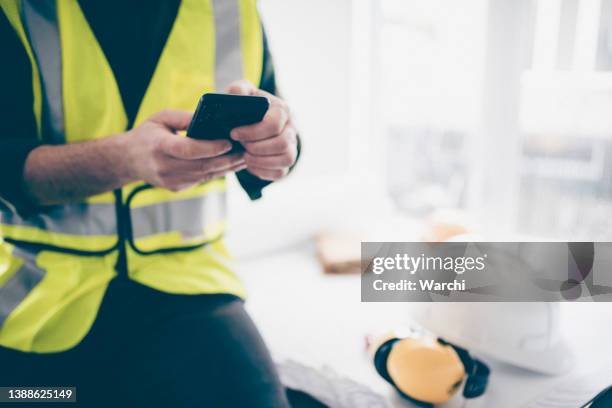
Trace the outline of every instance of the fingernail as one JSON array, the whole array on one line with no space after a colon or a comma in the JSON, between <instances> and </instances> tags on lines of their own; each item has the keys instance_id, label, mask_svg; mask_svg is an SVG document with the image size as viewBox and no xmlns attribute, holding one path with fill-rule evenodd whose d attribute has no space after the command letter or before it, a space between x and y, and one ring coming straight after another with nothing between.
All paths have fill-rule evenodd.
<instances>
[{"instance_id":1,"label":"fingernail","mask_svg":"<svg viewBox=\"0 0 612 408\"><path fill-rule=\"evenodd\" d=\"M238 140L239 136L239 132L235 129L230 132L230 137L235 140Z\"/></svg>"}]
</instances>

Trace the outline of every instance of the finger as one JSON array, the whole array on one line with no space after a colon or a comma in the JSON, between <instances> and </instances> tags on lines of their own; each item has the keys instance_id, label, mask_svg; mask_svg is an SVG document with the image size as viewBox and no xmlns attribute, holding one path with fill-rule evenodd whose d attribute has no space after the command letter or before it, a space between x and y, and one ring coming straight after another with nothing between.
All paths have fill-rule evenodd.
<instances>
[{"instance_id":1,"label":"finger","mask_svg":"<svg viewBox=\"0 0 612 408\"><path fill-rule=\"evenodd\" d=\"M194 113L179 110L169 109L165 109L154 114L150 119L152 121L163 125L172 130L186 130L191 122Z\"/></svg>"},{"instance_id":2,"label":"finger","mask_svg":"<svg viewBox=\"0 0 612 408\"><path fill-rule=\"evenodd\" d=\"M229 173L233 173L246 169L246 165L245 164L241 164L233 167L229 169L222 171L215 172L211 173L206 177L205 181L225 176Z\"/></svg>"},{"instance_id":3,"label":"finger","mask_svg":"<svg viewBox=\"0 0 612 408\"><path fill-rule=\"evenodd\" d=\"M229 155L208 159L202 160L199 171L200 175L211 174L230 170L238 166L241 166L246 164L243 153L238 153Z\"/></svg>"},{"instance_id":4,"label":"finger","mask_svg":"<svg viewBox=\"0 0 612 408\"><path fill-rule=\"evenodd\" d=\"M186 137L178 136L172 136L167 138L162 142L161 147L163 152L172 157L185 160L193 160L205 158L210 158L222 155L230 151L233 145L227 140L218 140L208 141L198 140Z\"/></svg>"},{"instance_id":5,"label":"finger","mask_svg":"<svg viewBox=\"0 0 612 408\"><path fill-rule=\"evenodd\" d=\"M176 160L165 165L163 170L160 171L160 177L166 185L189 185L210 179L212 174L222 174L244 168L246 164L241 154L223 156L212 159L205 159L200 161L188 160Z\"/></svg>"},{"instance_id":6,"label":"finger","mask_svg":"<svg viewBox=\"0 0 612 408\"><path fill-rule=\"evenodd\" d=\"M274 137L259 141L253 142L246 142L242 145L249 154L257 156L270 156L288 153L293 151L297 152L297 134L296 129L292 126L287 126L279 136Z\"/></svg>"},{"instance_id":7,"label":"finger","mask_svg":"<svg viewBox=\"0 0 612 408\"><path fill-rule=\"evenodd\" d=\"M245 162L241 164L239 164L231 168L228 172L238 172L244 170L248 167Z\"/></svg>"},{"instance_id":8,"label":"finger","mask_svg":"<svg viewBox=\"0 0 612 408\"><path fill-rule=\"evenodd\" d=\"M232 94L252 96L260 96L268 98L272 102L276 100L281 100L279 97L268 92L258 88L249 81L242 79L244 80L239 80L232 83L226 88L226 92Z\"/></svg>"},{"instance_id":9,"label":"finger","mask_svg":"<svg viewBox=\"0 0 612 408\"><path fill-rule=\"evenodd\" d=\"M229 173L234 173L245 169L247 168L246 163L242 162L226 168L219 168L205 174L199 174L198 177L191 179L195 182L203 182L207 181L227 175Z\"/></svg>"},{"instance_id":10,"label":"finger","mask_svg":"<svg viewBox=\"0 0 612 408\"><path fill-rule=\"evenodd\" d=\"M233 81L227 88L226 92L230 94L239 95L243 95L250 96L255 95L257 89L250 81L246 80Z\"/></svg>"},{"instance_id":11,"label":"finger","mask_svg":"<svg viewBox=\"0 0 612 408\"><path fill-rule=\"evenodd\" d=\"M247 153L244 157L246 163L249 168L254 167L268 169L284 169L289 167L293 165L295 161L295 156L292 154L287 154L272 156L253 156Z\"/></svg>"},{"instance_id":12,"label":"finger","mask_svg":"<svg viewBox=\"0 0 612 408\"><path fill-rule=\"evenodd\" d=\"M287 124L289 120L289 111L284 105L276 104L269 109L261 122L246 126L236 128L231 131L231 138L241 142L250 142L267 139L273 136L280 134Z\"/></svg>"},{"instance_id":13,"label":"finger","mask_svg":"<svg viewBox=\"0 0 612 408\"><path fill-rule=\"evenodd\" d=\"M236 165L245 164L244 153L236 153L236 154L220 156L212 159L189 160L185 160L173 158L169 158L163 161L159 166L159 175L165 178L184 177L186 181L196 179L202 175L208 167L219 169L231 168Z\"/></svg>"},{"instance_id":14,"label":"finger","mask_svg":"<svg viewBox=\"0 0 612 408\"><path fill-rule=\"evenodd\" d=\"M288 169L265 169L257 167L247 167L250 172L255 175L261 179L271 181L275 181L282 178L288 173Z\"/></svg>"},{"instance_id":15,"label":"finger","mask_svg":"<svg viewBox=\"0 0 612 408\"><path fill-rule=\"evenodd\" d=\"M167 180L166 184L158 186L164 188L173 192L177 192L185 190L194 186L198 184L198 182L196 181L184 182L182 180L178 179L174 178L176 179L171 179Z\"/></svg>"},{"instance_id":16,"label":"finger","mask_svg":"<svg viewBox=\"0 0 612 408\"><path fill-rule=\"evenodd\" d=\"M273 101L279 99L277 100L281 100L279 97L261 89L255 87L255 89L253 93L254 96L258 96L267 97L269 100Z\"/></svg>"}]
</instances>

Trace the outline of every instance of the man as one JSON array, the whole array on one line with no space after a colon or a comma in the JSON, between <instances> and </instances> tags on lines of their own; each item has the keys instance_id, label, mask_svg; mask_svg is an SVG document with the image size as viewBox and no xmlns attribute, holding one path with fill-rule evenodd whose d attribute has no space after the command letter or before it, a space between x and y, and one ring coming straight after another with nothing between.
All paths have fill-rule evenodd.
<instances>
[{"instance_id":1,"label":"man","mask_svg":"<svg viewBox=\"0 0 612 408\"><path fill-rule=\"evenodd\" d=\"M243 308L244 289L233 273L223 244L225 175L235 173L251 198L258 198L264 185L284 177L298 157L298 139L286 104L274 95L276 90L272 64L254 0L157 0L153 1L37 0L0 0L0 36L3 50L0 137L0 238L0 386L76 386L80 406L285 407L287 400L259 334ZM229 141L197 141L182 136L201 93L226 90L235 94L268 96L272 106L261 123L232 130L231 137L245 146L244 154L229 154Z\"/></svg>"}]
</instances>

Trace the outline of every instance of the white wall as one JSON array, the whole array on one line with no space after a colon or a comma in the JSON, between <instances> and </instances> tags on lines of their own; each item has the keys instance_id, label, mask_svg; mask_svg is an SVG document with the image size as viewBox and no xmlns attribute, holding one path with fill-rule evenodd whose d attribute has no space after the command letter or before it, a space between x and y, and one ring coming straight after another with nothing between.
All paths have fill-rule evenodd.
<instances>
[{"instance_id":1,"label":"white wall","mask_svg":"<svg viewBox=\"0 0 612 408\"><path fill-rule=\"evenodd\" d=\"M260 9L268 35L270 44L276 63L276 69L282 94L290 103L304 139L304 146L308 153L300 164L299 173L304 172L313 175L342 170L347 165L347 155L344 154L349 131L349 71L351 36L351 0L260 0Z\"/></svg>"},{"instance_id":2,"label":"white wall","mask_svg":"<svg viewBox=\"0 0 612 408\"><path fill-rule=\"evenodd\" d=\"M356 183L346 177L349 163L350 111L351 0L260 0L259 4L275 63L276 72L281 92L292 108L303 142L302 157L293 174L287 179L266 188L263 199L252 203L236 184L231 186L229 197L229 222L228 243L237 256L279 248L307 238L317 231L333 224L352 202L358 202L359 197L349 197L345 183ZM359 189L354 184L351 192Z\"/></svg>"}]
</instances>

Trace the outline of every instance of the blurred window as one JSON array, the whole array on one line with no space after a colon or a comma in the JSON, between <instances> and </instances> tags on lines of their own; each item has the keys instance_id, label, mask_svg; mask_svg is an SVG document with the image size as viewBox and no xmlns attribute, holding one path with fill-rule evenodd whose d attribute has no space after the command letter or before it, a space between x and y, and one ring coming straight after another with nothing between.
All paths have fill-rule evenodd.
<instances>
[{"instance_id":1,"label":"blurred window","mask_svg":"<svg viewBox=\"0 0 612 408\"><path fill-rule=\"evenodd\" d=\"M521 179L521 190L519 208L521 230L538 234L592 240L606 240L612 237L612 179L612 58L610 36L612 28L612 0L541 0L535 2L537 11L532 66L522 75L521 128L523 132Z\"/></svg>"},{"instance_id":2,"label":"blurred window","mask_svg":"<svg viewBox=\"0 0 612 408\"><path fill-rule=\"evenodd\" d=\"M612 140L612 0L527 0L530 12L519 28L528 35L529 57L521 69L516 140L511 141L520 153L513 172L518 179L518 196L515 205L516 231L537 236L565 239L610 239L612 235ZM483 117L482 101L485 94L487 58L495 58L494 54L487 55L487 0L467 0L459 2L451 0L376 0L380 11L373 14L378 32L376 82L383 108L380 117L388 146L386 157L389 192L400 209L420 216L439 207L469 207L468 203L480 200L470 194L487 194L486 189L472 188L480 181L473 170ZM499 50L510 55L520 55L514 50ZM494 116L504 118L504 111ZM500 178L499 183L511 182ZM499 98L510 97L500 93Z\"/></svg>"},{"instance_id":3,"label":"blurred window","mask_svg":"<svg viewBox=\"0 0 612 408\"><path fill-rule=\"evenodd\" d=\"M421 213L434 207L462 205L467 175L466 161L468 138L477 124L479 105L478 97L480 64L483 48L484 0L453 1L435 0L419 1L385 0L380 2L379 39L381 93L383 126L388 138L388 176L390 193L400 208Z\"/></svg>"}]
</instances>

